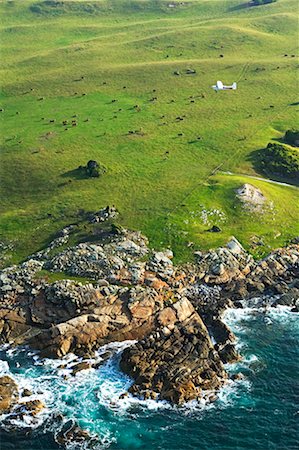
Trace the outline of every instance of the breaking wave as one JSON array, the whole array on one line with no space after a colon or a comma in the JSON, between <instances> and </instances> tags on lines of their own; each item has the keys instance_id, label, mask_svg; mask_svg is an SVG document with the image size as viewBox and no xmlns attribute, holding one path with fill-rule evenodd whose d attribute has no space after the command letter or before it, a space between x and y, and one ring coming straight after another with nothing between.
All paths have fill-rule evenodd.
<instances>
[{"instance_id":1,"label":"breaking wave","mask_svg":"<svg viewBox=\"0 0 299 450\"><path fill-rule=\"evenodd\" d=\"M7 374L14 378L22 391L26 388L33 394L25 400L40 399L47 407L35 418L26 413L21 420L14 418L13 414L1 415L0 424L5 430L24 429L41 430L42 433L49 432L55 435L67 421L72 421L98 439L98 444L95 448L101 449L110 447L115 448L134 449L142 446L143 438L140 429L145 427L145 420L151 422L161 421L156 425L166 435L179 427L182 421L200 421L204 423L214 417L226 417L226 411L238 410L247 411L256 408L257 402L254 385L267 369L269 364L265 351L265 339L270 339L276 333L287 328L294 334L299 332L297 316L286 307L270 308L260 308L228 309L224 315L224 320L237 336L237 346L243 357L237 364L227 365L227 369L231 374L240 373L244 375L243 379L230 380L217 394L217 400L212 403L204 400L191 402L181 407L174 407L165 402L153 400L140 400L126 393L133 381L119 370L119 361L122 351L135 342L131 341L110 344L100 348L92 361L99 368L93 368L79 372L74 376L71 371L81 359L71 354L59 360L41 359L38 354L25 348L12 348L6 345L0 349L0 375ZM69 441L68 449L75 449L77 444ZM275 365L274 374L278 370ZM264 380L263 388L267 388ZM107 354L111 356L106 360Z\"/></svg>"}]
</instances>

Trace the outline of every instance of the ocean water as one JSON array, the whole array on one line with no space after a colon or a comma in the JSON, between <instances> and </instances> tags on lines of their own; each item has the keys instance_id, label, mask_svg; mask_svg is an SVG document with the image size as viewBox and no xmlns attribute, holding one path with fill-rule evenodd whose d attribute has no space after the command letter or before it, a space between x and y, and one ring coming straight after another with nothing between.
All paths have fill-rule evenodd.
<instances>
[{"instance_id":1,"label":"ocean water","mask_svg":"<svg viewBox=\"0 0 299 450\"><path fill-rule=\"evenodd\" d=\"M4 346L0 351L0 373L10 373L21 386L25 386L34 392L33 398L38 397L46 403L47 409L36 419L28 417L21 421L15 421L9 416L2 416L0 422L1 430L0 449L31 450L39 449L52 450L61 448L55 443L54 436L62 425L55 418L58 412L66 420L73 419L84 429L99 439L94 449L126 450L143 449L172 450L180 449L193 450L244 450L294 450L299 448L299 380L299 316L282 307L265 311L254 309L230 310L226 312L225 319L237 336L239 349L243 357L242 361L227 368L232 372L242 372L246 379L231 382L222 389L216 402L208 405L193 402L180 408L156 401L141 401L128 397L120 400L119 396L130 386L131 380L119 371L118 363L121 352L130 342L109 345L115 352L113 357L97 369L81 372L74 377L69 375L71 365L78 361L71 354L63 361L40 360L37 355L27 349L13 349ZM67 448L75 450L85 448L83 444L75 444ZM107 347L99 350L97 357L99 362Z\"/></svg>"}]
</instances>

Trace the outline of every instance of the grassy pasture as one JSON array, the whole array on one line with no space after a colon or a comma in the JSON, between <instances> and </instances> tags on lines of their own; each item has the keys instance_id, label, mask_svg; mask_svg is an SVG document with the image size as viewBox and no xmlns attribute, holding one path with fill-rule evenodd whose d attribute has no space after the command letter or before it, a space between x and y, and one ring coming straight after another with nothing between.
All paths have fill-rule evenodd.
<instances>
[{"instance_id":1,"label":"grassy pasture","mask_svg":"<svg viewBox=\"0 0 299 450\"><path fill-rule=\"evenodd\" d=\"M257 256L287 241L298 233L298 189L245 178L255 174L250 154L283 135L286 129L297 128L296 70L298 62L296 49L298 8L296 0L279 0L274 4L249 8L240 0L194 0L181 5L161 0L67 1L61 3L25 1L0 1L1 18L1 86L0 107L5 110L0 113L2 137L0 163L1 198L0 239L14 242L14 250L8 257L7 262L18 261L47 243L56 231L65 224L80 220L80 210L94 210L111 203L119 207L121 225L143 230L156 248L172 245L179 260L189 259L194 248L207 248L223 244L232 233ZM274 207L259 217L248 217L235 199L235 189L246 181L260 187ZM107 168L107 173L98 179L79 178L74 169L95 158ZM202 214L203 210L223 212L222 233L207 233ZM238 91L215 94L210 87L218 78L227 83L239 81ZM212 174L216 168L242 175ZM263 245L253 246L251 240L259 237ZM79 126L71 127L71 121L75 114ZM197 70L195 76L185 73L188 68ZM218 213L210 219L217 223Z\"/></svg>"}]
</instances>

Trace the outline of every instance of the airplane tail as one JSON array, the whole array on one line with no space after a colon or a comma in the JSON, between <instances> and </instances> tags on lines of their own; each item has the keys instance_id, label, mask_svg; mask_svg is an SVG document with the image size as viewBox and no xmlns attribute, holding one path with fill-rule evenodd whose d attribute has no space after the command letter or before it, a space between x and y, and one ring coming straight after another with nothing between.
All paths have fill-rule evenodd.
<instances>
[{"instance_id":1,"label":"airplane tail","mask_svg":"<svg viewBox=\"0 0 299 450\"><path fill-rule=\"evenodd\" d=\"M233 90L236 90L237 88L237 84L235 81L232 85Z\"/></svg>"}]
</instances>

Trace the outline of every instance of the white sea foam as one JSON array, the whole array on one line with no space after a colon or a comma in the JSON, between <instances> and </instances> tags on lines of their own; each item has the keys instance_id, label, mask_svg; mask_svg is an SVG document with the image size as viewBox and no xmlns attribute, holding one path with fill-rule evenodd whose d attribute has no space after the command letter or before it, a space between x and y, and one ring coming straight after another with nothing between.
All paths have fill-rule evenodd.
<instances>
[{"instance_id":1,"label":"white sea foam","mask_svg":"<svg viewBox=\"0 0 299 450\"><path fill-rule=\"evenodd\" d=\"M131 378L121 372L118 365L120 356L123 350L134 343L134 340L120 343L113 343L103 346L96 352L95 361L98 362L103 354L110 350L114 355L98 369L79 372L76 377L70 375L72 366L83 359L70 354L59 360L44 359L34 358L36 366L42 366L51 372L33 378L30 369L22 376L17 376L17 381L22 389L26 387L35 392L39 392L38 397L49 406L48 411L54 410L73 418L88 417L88 411L92 411L95 407L95 397L99 405L117 415L123 415L144 410L152 411L164 409L179 410L186 414L197 412L216 407L221 403L221 407L231 403L236 387L241 384L246 384L245 380L227 383L218 393L218 402L212 403L203 397L200 401L193 401L179 407L172 406L169 402L150 399L146 400L139 399L129 394L121 399L122 394L126 393L133 382ZM76 400L73 405L69 406L66 400L73 397L75 392L84 392L84 404L80 403L80 399ZM88 396L92 390L95 395L91 400ZM78 416L78 407L82 407L80 414ZM32 398L36 397L35 393Z\"/></svg>"},{"instance_id":2,"label":"white sea foam","mask_svg":"<svg viewBox=\"0 0 299 450\"><path fill-rule=\"evenodd\" d=\"M109 421L102 418L104 411L109 412L113 417L122 416L131 417L146 410L153 413L157 410L166 410L177 411L181 414L203 414L211 408L225 408L237 402L246 406L252 406L253 399L250 393L251 386L248 379L234 380L229 380L217 394L218 400L212 404L205 397L200 401L193 401L179 407L173 406L166 402L153 400L141 400L131 395L124 396L133 382L131 378L122 373L119 368L119 361L122 351L127 347L134 344L134 340L120 343L111 343L100 348L92 361L101 364L104 360L104 354L109 352L113 355L97 369L79 372L75 376L71 375L72 367L83 359L71 354L59 360L42 359L35 353L29 354L34 363L22 372L13 375L22 390L27 387L34 393L29 399L40 398L48 407L31 422L30 416L14 424L19 427L29 427L34 428L46 422L47 418L55 412L60 413L67 419L73 418L83 428L92 433L96 433L101 439L101 448L109 447L114 438L109 427ZM257 372L263 363L250 350L243 335L248 332L248 322L256 317L265 317L265 326L270 327L275 326L276 321L290 321L295 324L295 317L288 307L266 308L247 308L241 309L228 309L222 317L237 335L237 345L240 352L245 355L241 361L226 367L233 373L244 370ZM6 355L13 361L20 352L28 353L28 349L18 350L6 347ZM0 373L10 373L9 362L0 361ZM296 326L298 330L298 320Z\"/></svg>"},{"instance_id":3,"label":"white sea foam","mask_svg":"<svg viewBox=\"0 0 299 450\"><path fill-rule=\"evenodd\" d=\"M1 376L4 375L8 374L10 371L9 365L7 361L0 360L0 374Z\"/></svg>"},{"instance_id":4,"label":"white sea foam","mask_svg":"<svg viewBox=\"0 0 299 450\"><path fill-rule=\"evenodd\" d=\"M282 323L286 321L288 325L294 325L298 327L299 323L298 314L293 312L289 306L279 305L275 307L270 306L264 307L249 307L241 308L233 309L235 308L230 308L225 311L223 315L223 319L234 332L238 334L247 332L247 326L246 322L251 321L253 317L263 318L263 321L266 326L271 326L278 322Z\"/></svg>"}]
</instances>

